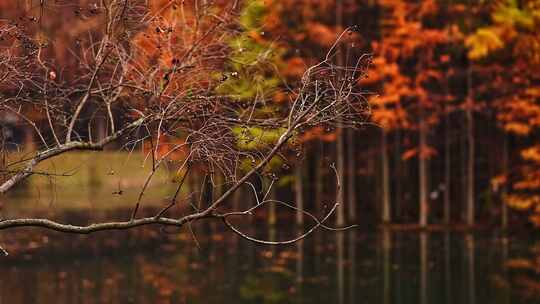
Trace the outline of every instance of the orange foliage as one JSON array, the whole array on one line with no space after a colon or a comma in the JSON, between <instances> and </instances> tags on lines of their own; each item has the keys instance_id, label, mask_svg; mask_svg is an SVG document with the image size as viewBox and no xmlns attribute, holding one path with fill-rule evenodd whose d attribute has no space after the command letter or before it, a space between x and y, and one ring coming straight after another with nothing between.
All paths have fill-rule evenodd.
<instances>
[{"instance_id":1,"label":"orange foliage","mask_svg":"<svg viewBox=\"0 0 540 304\"><path fill-rule=\"evenodd\" d=\"M327 132L321 127L315 127L303 133L301 137L301 141L306 142L313 140L321 140L327 142L333 142L337 139L337 134L334 132Z\"/></svg>"},{"instance_id":2,"label":"orange foliage","mask_svg":"<svg viewBox=\"0 0 540 304\"><path fill-rule=\"evenodd\" d=\"M193 94L199 90L207 90L217 83L212 76L213 72L222 66L226 54L222 51L225 49L222 19L226 20L229 8L223 4L210 7L215 11L203 13L190 1L178 1L152 0L149 4L152 21L150 26L133 38L137 54L132 64L133 68L133 74L142 81L152 81L165 92L170 91L188 91ZM223 19L212 18L213 14L223 15ZM141 78L140 74L147 75Z\"/></svg>"}]
</instances>

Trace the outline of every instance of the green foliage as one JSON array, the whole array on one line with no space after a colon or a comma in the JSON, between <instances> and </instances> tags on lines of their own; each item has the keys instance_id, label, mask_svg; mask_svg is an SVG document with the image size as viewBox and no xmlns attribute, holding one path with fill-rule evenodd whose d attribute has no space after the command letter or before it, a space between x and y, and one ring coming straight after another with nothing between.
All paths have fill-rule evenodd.
<instances>
[{"instance_id":1,"label":"green foliage","mask_svg":"<svg viewBox=\"0 0 540 304\"><path fill-rule=\"evenodd\" d=\"M282 51L276 47L273 43L266 40L263 25L267 9L263 0L249 0L244 2L244 6L240 14L239 24L241 28L228 40L229 52L229 58L224 73L215 76L223 81L217 89L218 93L228 95L240 102L245 102L256 107L254 113L249 113L254 117L264 117L275 116L277 109L271 103L271 98L278 88L281 82L276 72L276 64L279 64ZM285 129L270 129L238 127L232 130L237 138L237 144L240 149L252 151L275 144ZM243 160L242 168L247 170L253 167L252 159ZM280 158L275 158L266 167L280 166L281 162ZM251 105L246 111L252 111Z\"/></svg>"},{"instance_id":2,"label":"green foliage","mask_svg":"<svg viewBox=\"0 0 540 304\"><path fill-rule=\"evenodd\" d=\"M228 42L230 50L229 58L225 73L216 76L224 80L218 88L218 93L230 95L241 101L251 100L255 98L260 99L268 99L279 85L280 81L275 72L275 63L279 61L280 51L274 47L272 43L263 39L264 33L262 26L266 9L263 1L255 0L251 0L246 3L241 13L240 23L241 27L240 32L236 33Z\"/></svg>"},{"instance_id":3,"label":"green foliage","mask_svg":"<svg viewBox=\"0 0 540 304\"><path fill-rule=\"evenodd\" d=\"M243 9L240 19L240 24L246 29L250 30L260 28L262 25L262 21L267 13L267 9L263 1L259 0L249 0L251 1L246 1L246 5Z\"/></svg>"},{"instance_id":4,"label":"green foliage","mask_svg":"<svg viewBox=\"0 0 540 304\"><path fill-rule=\"evenodd\" d=\"M284 128L276 129L265 129L253 127L249 128L238 127L233 130L238 139L238 145L241 149L250 150L254 150L262 146L265 146L276 143L279 138L285 130Z\"/></svg>"}]
</instances>

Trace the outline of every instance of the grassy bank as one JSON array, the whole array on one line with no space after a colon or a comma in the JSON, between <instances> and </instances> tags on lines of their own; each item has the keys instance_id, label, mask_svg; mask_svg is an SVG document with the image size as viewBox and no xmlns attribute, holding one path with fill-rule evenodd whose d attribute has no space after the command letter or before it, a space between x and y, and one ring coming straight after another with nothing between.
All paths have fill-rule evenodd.
<instances>
[{"instance_id":1,"label":"grassy bank","mask_svg":"<svg viewBox=\"0 0 540 304\"><path fill-rule=\"evenodd\" d=\"M34 175L8 194L0 198L3 213L21 212L26 213L35 211L40 212L44 210L54 211L77 210L98 210L102 211L132 206L137 200L140 190L152 168L151 159L147 159L140 153L129 154L124 152L102 151L104 152L77 152L65 154L46 161L38 166L37 171L50 173L54 175ZM163 200L170 196L174 191L175 186L172 182L172 177L175 173L174 168L167 168L163 167L158 170L143 197L143 204L148 205L162 204Z\"/></svg>"}]
</instances>

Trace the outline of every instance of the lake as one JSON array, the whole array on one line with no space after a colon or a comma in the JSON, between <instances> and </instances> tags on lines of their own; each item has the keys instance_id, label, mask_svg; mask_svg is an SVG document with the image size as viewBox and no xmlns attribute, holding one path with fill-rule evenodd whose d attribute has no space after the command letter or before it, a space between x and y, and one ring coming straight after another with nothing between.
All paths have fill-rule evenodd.
<instances>
[{"instance_id":1,"label":"lake","mask_svg":"<svg viewBox=\"0 0 540 304\"><path fill-rule=\"evenodd\" d=\"M187 232L180 237L170 237L171 233L157 233L157 239L163 234L162 240L140 246L132 239L127 249L120 244L111 251L97 253L92 250L63 255L36 253L31 256L11 257L0 261L0 304L35 303L315 303L371 303L375 304L398 303L406 304L415 303L506 303L540 303L540 243L525 237L501 237L495 233L433 232L429 233L380 231L367 233L357 230L338 233L320 231L293 245L276 247L256 245L229 233L204 233L208 228L195 230L196 240ZM85 238L82 242L96 242L95 237L106 243L109 234L100 233ZM280 239L282 232L259 231L256 235ZM62 239L69 242L69 236Z\"/></svg>"}]
</instances>

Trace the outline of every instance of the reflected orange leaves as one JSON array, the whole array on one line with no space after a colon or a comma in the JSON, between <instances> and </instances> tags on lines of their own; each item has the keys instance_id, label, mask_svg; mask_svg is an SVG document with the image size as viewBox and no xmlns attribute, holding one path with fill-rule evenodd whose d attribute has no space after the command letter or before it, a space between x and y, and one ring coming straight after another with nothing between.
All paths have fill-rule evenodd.
<instances>
[{"instance_id":1,"label":"reflected orange leaves","mask_svg":"<svg viewBox=\"0 0 540 304\"><path fill-rule=\"evenodd\" d=\"M531 258L519 257L508 260L505 264L505 266L511 273L509 279L513 289L519 292L520 295L525 298L529 298L533 300L537 299L540 295L540 282L537 277L540 272L540 259L538 253L539 246L537 243L531 250L536 256Z\"/></svg>"},{"instance_id":2,"label":"reflected orange leaves","mask_svg":"<svg viewBox=\"0 0 540 304\"><path fill-rule=\"evenodd\" d=\"M426 146L419 148L413 148L406 151L402 154L402 160L406 160L410 159L414 157L418 157L424 159L428 159L433 157L437 155L437 151L433 148Z\"/></svg>"}]
</instances>

